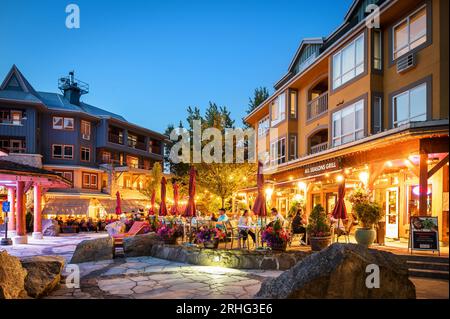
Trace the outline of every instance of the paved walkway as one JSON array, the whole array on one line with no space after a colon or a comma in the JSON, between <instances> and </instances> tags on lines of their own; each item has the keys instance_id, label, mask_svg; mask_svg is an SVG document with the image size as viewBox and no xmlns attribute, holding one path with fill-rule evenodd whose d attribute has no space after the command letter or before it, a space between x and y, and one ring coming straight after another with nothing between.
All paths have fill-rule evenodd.
<instances>
[{"instance_id":1,"label":"paved walkway","mask_svg":"<svg viewBox=\"0 0 450 319\"><path fill-rule=\"evenodd\" d=\"M115 260L79 264L81 277L80 288L68 288L63 284L59 290L52 293L48 298L80 299L87 298L172 298L191 299L204 298L233 299L252 298L259 289L262 281L267 277L277 277L282 271L244 270L237 270L217 267L194 266L187 264L177 263L151 257L137 257L135 258L119 258ZM39 255L61 255L69 262L77 244L83 240L108 236L104 233L83 233L56 237L47 237L43 240L33 240L30 236L28 245L8 246L0 246L0 250L5 249L12 255L23 257ZM415 278L410 279L416 284L417 298L449 298L449 281Z\"/></svg>"},{"instance_id":2,"label":"paved walkway","mask_svg":"<svg viewBox=\"0 0 450 319\"><path fill-rule=\"evenodd\" d=\"M245 271L216 267L194 266L186 264L172 262L151 257L136 257L115 260L80 264L81 281L79 289L71 289L64 287L52 293L48 298L54 299L115 298L151 299L226 299L251 298L259 291L262 281L267 277L276 277L283 271L263 271L259 270Z\"/></svg>"}]
</instances>

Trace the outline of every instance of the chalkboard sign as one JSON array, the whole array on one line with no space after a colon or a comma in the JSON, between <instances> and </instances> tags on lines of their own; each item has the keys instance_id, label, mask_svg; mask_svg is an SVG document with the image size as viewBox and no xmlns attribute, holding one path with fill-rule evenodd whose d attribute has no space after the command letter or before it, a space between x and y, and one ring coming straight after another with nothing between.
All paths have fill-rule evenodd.
<instances>
[{"instance_id":1,"label":"chalkboard sign","mask_svg":"<svg viewBox=\"0 0 450 319\"><path fill-rule=\"evenodd\" d=\"M416 250L439 251L439 240L438 221L438 217L416 216L410 218L410 247L411 251Z\"/></svg>"}]
</instances>

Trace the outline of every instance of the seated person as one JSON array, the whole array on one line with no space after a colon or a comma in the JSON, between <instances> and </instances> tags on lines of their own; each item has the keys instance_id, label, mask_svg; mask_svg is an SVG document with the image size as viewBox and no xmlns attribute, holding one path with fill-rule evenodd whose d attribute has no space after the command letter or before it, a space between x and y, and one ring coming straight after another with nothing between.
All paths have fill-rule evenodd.
<instances>
[{"instance_id":1,"label":"seated person","mask_svg":"<svg viewBox=\"0 0 450 319\"><path fill-rule=\"evenodd\" d=\"M344 221L340 219L337 219L332 216L330 218L331 225L334 227L334 231L337 236L341 236L341 235L346 233L346 230Z\"/></svg>"},{"instance_id":2,"label":"seated person","mask_svg":"<svg viewBox=\"0 0 450 319\"><path fill-rule=\"evenodd\" d=\"M225 223L229 221L228 217L224 208L220 208L222 209L219 209L219 218L218 216L216 227L220 229L225 230Z\"/></svg>"},{"instance_id":3,"label":"seated person","mask_svg":"<svg viewBox=\"0 0 450 319\"><path fill-rule=\"evenodd\" d=\"M292 222L291 228L292 234L303 234L304 238L306 235L306 228L304 227L304 223L302 217L302 210L300 209L298 209L292 221ZM301 239L301 244L305 244Z\"/></svg>"},{"instance_id":4,"label":"seated person","mask_svg":"<svg viewBox=\"0 0 450 319\"><path fill-rule=\"evenodd\" d=\"M251 225L252 221L250 216L248 210L245 210L243 214L240 218L238 223L239 233L242 238L244 241L243 249L247 248L246 247L246 242L249 234L255 244L256 242L256 238L255 234L252 230L247 227Z\"/></svg>"},{"instance_id":5,"label":"seated person","mask_svg":"<svg viewBox=\"0 0 450 319\"><path fill-rule=\"evenodd\" d=\"M215 214L216 213L211 213L210 220L216 222L218 221L218 219Z\"/></svg>"},{"instance_id":6,"label":"seated person","mask_svg":"<svg viewBox=\"0 0 450 319\"><path fill-rule=\"evenodd\" d=\"M267 223L267 227L273 227L275 221L280 221L281 225L283 225L285 221L284 217L278 212L276 208L272 208L271 210L271 214L273 218L273 219L268 225Z\"/></svg>"}]
</instances>

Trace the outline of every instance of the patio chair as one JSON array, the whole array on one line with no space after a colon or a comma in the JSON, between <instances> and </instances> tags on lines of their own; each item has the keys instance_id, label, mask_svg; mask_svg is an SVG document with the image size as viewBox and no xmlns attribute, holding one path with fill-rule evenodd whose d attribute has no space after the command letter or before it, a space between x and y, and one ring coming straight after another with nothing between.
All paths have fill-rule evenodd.
<instances>
[{"instance_id":1,"label":"patio chair","mask_svg":"<svg viewBox=\"0 0 450 319\"><path fill-rule=\"evenodd\" d=\"M113 239L114 244L114 248L119 247L123 245L123 239L127 237L132 237L142 233L143 230L147 222L141 221L135 221L131 227L128 232L111 235Z\"/></svg>"},{"instance_id":2,"label":"patio chair","mask_svg":"<svg viewBox=\"0 0 450 319\"><path fill-rule=\"evenodd\" d=\"M343 223L344 229L337 228L333 225L331 228L332 241L338 243L339 241L339 237L344 236L346 243L350 243L350 233L353 227L354 226L352 222L347 219L348 220L342 220L341 222Z\"/></svg>"},{"instance_id":3,"label":"patio chair","mask_svg":"<svg viewBox=\"0 0 450 319\"><path fill-rule=\"evenodd\" d=\"M228 221L224 223L225 227L226 237L224 241L225 243L225 250L227 247L228 242L230 242L231 248L229 249L233 249L233 244L235 239L238 239L239 247L240 249L241 245L241 242L239 241L243 238L242 237L238 228L233 226L230 221Z\"/></svg>"}]
</instances>

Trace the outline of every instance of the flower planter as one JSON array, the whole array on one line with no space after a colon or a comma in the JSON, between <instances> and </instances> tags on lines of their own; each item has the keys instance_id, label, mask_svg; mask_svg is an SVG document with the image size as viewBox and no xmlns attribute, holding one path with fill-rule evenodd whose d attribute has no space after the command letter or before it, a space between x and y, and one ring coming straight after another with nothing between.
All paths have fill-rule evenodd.
<instances>
[{"instance_id":1,"label":"flower planter","mask_svg":"<svg viewBox=\"0 0 450 319\"><path fill-rule=\"evenodd\" d=\"M217 249L219 244L219 240L216 239L216 240L204 242L204 244L203 242L204 248L209 249Z\"/></svg>"},{"instance_id":2,"label":"flower planter","mask_svg":"<svg viewBox=\"0 0 450 319\"><path fill-rule=\"evenodd\" d=\"M310 237L311 250L314 251L320 251L328 247L331 243L331 236L327 236L329 237Z\"/></svg>"},{"instance_id":3,"label":"flower planter","mask_svg":"<svg viewBox=\"0 0 450 319\"><path fill-rule=\"evenodd\" d=\"M368 247L372 245L376 237L376 231L372 228L358 228L355 233L355 239L357 243L363 246Z\"/></svg>"},{"instance_id":4,"label":"flower planter","mask_svg":"<svg viewBox=\"0 0 450 319\"><path fill-rule=\"evenodd\" d=\"M282 252L286 251L287 246L287 242L282 242L280 243L272 243L271 248L272 251L282 251Z\"/></svg>"}]
</instances>

